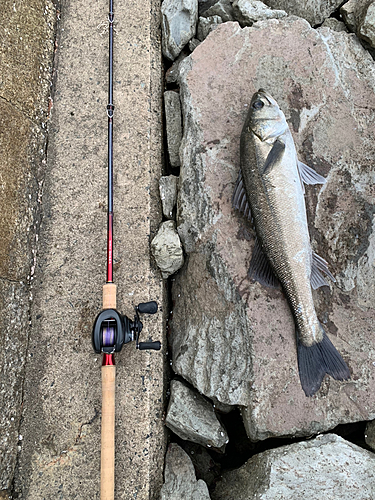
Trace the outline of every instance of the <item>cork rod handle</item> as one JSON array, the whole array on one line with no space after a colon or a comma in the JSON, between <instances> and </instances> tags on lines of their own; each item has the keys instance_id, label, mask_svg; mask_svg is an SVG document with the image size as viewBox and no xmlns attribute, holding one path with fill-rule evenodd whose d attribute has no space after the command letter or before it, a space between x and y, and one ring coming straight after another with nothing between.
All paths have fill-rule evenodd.
<instances>
[{"instance_id":1,"label":"cork rod handle","mask_svg":"<svg viewBox=\"0 0 375 500\"><path fill-rule=\"evenodd\" d=\"M114 464L115 452L114 448L115 444L115 377L116 367L114 366L102 366L102 410L101 433L101 500L114 500L114 473L115 469Z\"/></svg>"}]
</instances>

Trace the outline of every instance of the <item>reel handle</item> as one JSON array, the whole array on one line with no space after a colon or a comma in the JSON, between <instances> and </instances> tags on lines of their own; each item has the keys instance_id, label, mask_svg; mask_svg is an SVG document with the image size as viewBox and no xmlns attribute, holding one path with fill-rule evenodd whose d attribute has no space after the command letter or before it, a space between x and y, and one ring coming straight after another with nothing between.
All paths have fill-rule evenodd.
<instances>
[{"instance_id":1,"label":"reel handle","mask_svg":"<svg viewBox=\"0 0 375 500\"><path fill-rule=\"evenodd\" d=\"M156 313L158 309L158 303L157 305L156 301L149 301L151 302L142 303L138 304L137 308L136 308L139 313L146 314L154 314Z\"/></svg>"},{"instance_id":2,"label":"reel handle","mask_svg":"<svg viewBox=\"0 0 375 500\"><path fill-rule=\"evenodd\" d=\"M147 342L140 342L137 346L138 349L141 350L160 350L161 348L161 342L159 341L149 341Z\"/></svg>"}]
</instances>

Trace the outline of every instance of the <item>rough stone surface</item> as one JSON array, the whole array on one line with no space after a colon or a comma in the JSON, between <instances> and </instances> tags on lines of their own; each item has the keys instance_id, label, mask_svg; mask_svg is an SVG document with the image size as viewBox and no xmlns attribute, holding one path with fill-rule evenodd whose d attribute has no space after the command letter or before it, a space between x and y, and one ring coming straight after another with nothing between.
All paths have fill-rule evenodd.
<instances>
[{"instance_id":1,"label":"rough stone surface","mask_svg":"<svg viewBox=\"0 0 375 500\"><path fill-rule=\"evenodd\" d=\"M173 215L173 211L175 207L177 198L177 187L178 177L172 175L167 176L162 176L159 181L159 188L160 196L162 203L163 214L167 219L172 219Z\"/></svg>"},{"instance_id":2,"label":"rough stone surface","mask_svg":"<svg viewBox=\"0 0 375 500\"><path fill-rule=\"evenodd\" d=\"M172 61L178 56L183 48L194 36L196 32L196 26L198 18L198 0L164 0L161 7L162 17L162 45L163 55Z\"/></svg>"},{"instance_id":3,"label":"rough stone surface","mask_svg":"<svg viewBox=\"0 0 375 500\"><path fill-rule=\"evenodd\" d=\"M266 4L274 9L281 9L285 11L290 15L295 15L305 19L313 26L320 24L333 12L342 4L342 0L312 0L308 1L292 0L264 0Z\"/></svg>"},{"instance_id":4,"label":"rough stone surface","mask_svg":"<svg viewBox=\"0 0 375 500\"><path fill-rule=\"evenodd\" d=\"M359 26L359 31L358 35L367 42L374 48L375 46L375 2L371 2L367 8L364 16L362 21Z\"/></svg>"},{"instance_id":5,"label":"rough stone surface","mask_svg":"<svg viewBox=\"0 0 375 500\"><path fill-rule=\"evenodd\" d=\"M202 13L202 17L220 16L223 22L234 21L234 14L232 6L230 0L219 0L213 5Z\"/></svg>"},{"instance_id":6,"label":"rough stone surface","mask_svg":"<svg viewBox=\"0 0 375 500\"><path fill-rule=\"evenodd\" d=\"M340 8L340 12L342 16L345 23L349 29L349 30L353 32L357 32L360 23L365 13L367 5L369 4L369 0L349 0Z\"/></svg>"},{"instance_id":7,"label":"rough stone surface","mask_svg":"<svg viewBox=\"0 0 375 500\"><path fill-rule=\"evenodd\" d=\"M219 26L181 65L181 98L185 127L181 150L181 169L178 200L178 230L187 255L187 264L173 283L174 314L171 324L173 360L173 369L205 395L230 405L241 405L248 433L253 440L282 435L308 435L333 428L336 424L374 418L375 396L373 385L375 352L374 337L375 272L374 169L372 159L375 153L373 141L375 123L374 62L355 36L325 28L314 30L303 19L289 18L257 22L253 27L241 29L237 23L226 23ZM231 198L239 167L239 138L253 91L264 87L274 96L285 113L294 137L299 157L327 178L327 185L306 188L306 203L313 250L327 259L338 283L314 293L315 307L332 340L350 367L353 379L342 384L326 377L318 394L313 398L306 398L301 388L298 374L293 319L283 293L249 281L247 271L254 242L254 234L248 222L231 208Z\"/></svg>"},{"instance_id":8,"label":"rough stone surface","mask_svg":"<svg viewBox=\"0 0 375 500\"><path fill-rule=\"evenodd\" d=\"M344 22L340 21L335 18L328 18L323 22L322 27L324 28L326 27L338 32L345 31L343 32L348 32L348 30Z\"/></svg>"},{"instance_id":9,"label":"rough stone surface","mask_svg":"<svg viewBox=\"0 0 375 500\"><path fill-rule=\"evenodd\" d=\"M176 443L171 443L168 448L165 464L165 481L161 491L160 500L210 500L208 489L206 483L200 479L197 482L193 465L188 455Z\"/></svg>"},{"instance_id":10,"label":"rough stone surface","mask_svg":"<svg viewBox=\"0 0 375 500\"><path fill-rule=\"evenodd\" d=\"M0 225L0 376L0 498L7 498L11 488L19 443L19 431L23 400L23 382L30 330L30 305L33 295L32 289L40 215L40 199L45 171L45 163L47 138L46 129L52 70L55 28L55 6L50 0L31 0L27 2L5 0L0 3L0 209L1 216Z\"/></svg>"},{"instance_id":11,"label":"rough stone surface","mask_svg":"<svg viewBox=\"0 0 375 500\"><path fill-rule=\"evenodd\" d=\"M235 0L233 3L233 8L235 16L235 19L239 22L242 27L251 26L255 22L263 20L275 18L276 19L282 18L287 16L286 12L282 10L278 10L270 9L267 5L262 2L258 0Z\"/></svg>"},{"instance_id":12,"label":"rough stone surface","mask_svg":"<svg viewBox=\"0 0 375 500\"><path fill-rule=\"evenodd\" d=\"M180 166L179 151L182 135L181 107L180 102L179 93L172 91L165 91L164 96L167 140L170 163L172 167L176 167Z\"/></svg>"},{"instance_id":13,"label":"rough stone surface","mask_svg":"<svg viewBox=\"0 0 375 500\"><path fill-rule=\"evenodd\" d=\"M374 451L375 449L375 420L373 420L366 425L365 438L366 444L372 448Z\"/></svg>"},{"instance_id":14,"label":"rough stone surface","mask_svg":"<svg viewBox=\"0 0 375 500\"><path fill-rule=\"evenodd\" d=\"M157 233L151 243L151 250L158 267L161 271L163 278L167 278L179 270L184 265L184 258L180 238L176 230L176 225L175 221L166 221L161 224Z\"/></svg>"},{"instance_id":15,"label":"rough stone surface","mask_svg":"<svg viewBox=\"0 0 375 500\"><path fill-rule=\"evenodd\" d=\"M183 383L177 380L171 380L171 394L165 423L173 432L183 439L208 447L224 450L225 446L228 441L228 436L226 431L217 418L212 404L197 392L191 389Z\"/></svg>"},{"instance_id":16,"label":"rough stone surface","mask_svg":"<svg viewBox=\"0 0 375 500\"><path fill-rule=\"evenodd\" d=\"M182 444L184 450L188 455L193 463L197 478L202 479L207 485L210 488L213 483L217 480L221 473L221 468L219 464L215 462L206 448L198 444L188 441L184 441Z\"/></svg>"},{"instance_id":17,"label":"rough stone surface","mask_svg":"<svg viewBox=\"0 0 375 500\"><path fill-rule=\"evenodd\" d=\"M334 434L320 435L313 440L285 446L264 452L254 456L240 469L224 474L221 481L217 485L212 495L212 500L246 500L253 498L260 500L319 500L323 498L330 500L351 500L355 499L372 500L375 495L375 479L374 474L375 454L359 447Z\"/></svg>"},{"instance_id":18,"label":"rough stone surface","mask_svg":"<svg viewBox=\"0 0 375 500\"><path fill-rule=\"evenodd\" d=\"M31 323L23 396L23 412L19 433L22 437L12 491L12 498L31 500L52 499L99 499L100 492L101 357L92 352L91 332L94 319L102 307L102 287L106 276L107 128L108 37L100 35L99 24L108 20L108 4L78 0L60 2L61 24L57 41L56 80L52 112L50 121L46 171L42 202L43 215L33 289L33 302L28 312ZM143 319L142 340L163 340L165 303L163 281L150 256L149 239L156 229L161 217L158 183L161 173L162 92L161 84L160 2L125 0L114 5L116 19L114 100L115 107L114 184L115 226L114 233L114 277L117 284L117 308L132 318L134 304L153 299L159 303L161 311ZM148 500L160 497L164 456L163 393L163 357L161 353L137 351L132 342L116 355L116 497ZM15 5L29 2L10 2L8 16Z\"/></svg>"},{"instance_id":19,"label":"rough stone surface","mask_svg":"<svg viewBox=\"0 0 375 500\"><path fill-rule=\"evenodd\" d=\"M211 31L217 27L217 25L222 23L223 22L220 16L214 15L216 16L210 16L206 18L202 17L199 17L199 19L197 29L197 38L201 41L203 41L208 35Z\"/></svg>"},{"instance_id":20,"label":"rough stone surface","mask_svg":"<svg viewBox=\"0 0 375 500\"><path fill-rule=\"evenodd\" d=\"M179 68L180 64L184 58L185 59L189 54L191 52L185 49L179 54L179 55L172 65L167 71L165 75L166 84L177 83L179 76Z\"/></svg>"}]
</instances>

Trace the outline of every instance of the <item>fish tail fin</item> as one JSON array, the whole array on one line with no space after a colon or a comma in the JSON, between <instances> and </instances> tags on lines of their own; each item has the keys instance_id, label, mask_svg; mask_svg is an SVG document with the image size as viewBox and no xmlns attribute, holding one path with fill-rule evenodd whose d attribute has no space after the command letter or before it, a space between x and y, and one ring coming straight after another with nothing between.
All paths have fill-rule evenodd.
<instances>
[{"instance_id":1,"label":"fish tail fin","mask_svg":"<svg viewBox=\"0 0 375 500\"><path fill-rule=\"evenodd\" d=\"M314 344L310 347L303 345L297 332L297 349L299 374L302 387L307 397L313 396L319 389L326 373L336 380L342 381L350 379L350 372L345 362L328 337L324 329L321 324L321 329L323 333L323 338L321 342Z\"/></svg>"}]
</instances>

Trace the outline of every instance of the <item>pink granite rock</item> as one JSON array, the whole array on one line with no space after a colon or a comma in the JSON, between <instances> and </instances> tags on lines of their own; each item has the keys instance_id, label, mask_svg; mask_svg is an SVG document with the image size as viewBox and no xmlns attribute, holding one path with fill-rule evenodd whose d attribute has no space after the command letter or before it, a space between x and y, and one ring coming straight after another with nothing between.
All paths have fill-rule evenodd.
<instances>
[{"instance_id":1,"label":"pink granite rock","mask_svg":"<svg viewBox=\"0 0 375 500\"><path fill-rule=\"evenodd\" d=\"M237 23L223 23L181 64L180 85L185 130L180 152L182 161L178 203L178 230L188 256L187 263L173 285L174 308L172 326L173 369L187 379L203 394L222 403L240 406L250 439L257 440L275 436L315 434L329 429L340 423L374 419L375 415L375 309L375 217L374 196L375 74L374 63L355 36L326 29L314 30L302 19L289 17L256 23L253 27L241 29ZM247 272L254 243L254 233L248 222L231 208L231 199L239 167L239 145L240 135L252 94L261 86L274 96L285 113L294 137L300 160L310 165L327 178L327 185L306 187L306 206L313 249L328 261L337 283L314 292L316 310L330 337L351 369L352 380L339 383L326 376L319 393L313 398L306 398L301 388L298 375L294 325L290 310L282 291L264 287L249 280Z\"/></svg>"}]
</instances>

